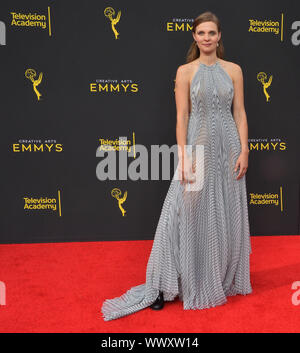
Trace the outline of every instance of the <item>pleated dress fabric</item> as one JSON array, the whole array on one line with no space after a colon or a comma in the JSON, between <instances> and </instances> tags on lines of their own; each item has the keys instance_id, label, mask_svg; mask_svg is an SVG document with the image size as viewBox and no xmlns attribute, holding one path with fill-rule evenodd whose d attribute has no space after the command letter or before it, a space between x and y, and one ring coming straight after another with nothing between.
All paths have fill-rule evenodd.
<instances>
[{"instance_id":1,"label":"pleated dress fabric","mask_svg":"<svg viewBox=\"0 0 300 353\"><path fill-rule=\"evenodd\" d=\"M240 294L246 295L252 292L250 280L250 265L249 261L251 250L246 184L246 175L237 180L239 169L235 172L234 167L241 150L240 137L231 110L234 92L233 82L219 61L210 66L200 63L190 85L191 111L189 118L186 144L192 146L191 155L198 177L198 186L193 190L180 183L178 176L178 164L163 204L147 266L145 283L132 287L119 297L104 300L101 309L105 322L134 313L151 305L159 295L159 290L163 291L164 301L172 301L178 296L183 303L183 309L203 309L225 304L228 296ZM201 153L196 154L196 146Z\"/></svg>"}]
</instances>

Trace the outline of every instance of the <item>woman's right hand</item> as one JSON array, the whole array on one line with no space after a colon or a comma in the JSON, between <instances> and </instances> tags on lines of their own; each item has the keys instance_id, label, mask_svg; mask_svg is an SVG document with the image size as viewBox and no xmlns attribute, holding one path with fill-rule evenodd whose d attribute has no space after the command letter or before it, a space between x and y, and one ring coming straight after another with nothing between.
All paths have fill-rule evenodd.
<instances>
[{"instance_id":1,"label":"woman's right hand","mask_svg":"<svg viewBox=\"0 0 300 353\"><path fill-rule=\"evenodd\" d=\"M191 158L189 156L185 156L180 159L178 168L180 181L181 184L188 183L194 183L195 181L195 177L194 172L195 174L195 169L192 164Z\"/></svg>"}]
</instances>

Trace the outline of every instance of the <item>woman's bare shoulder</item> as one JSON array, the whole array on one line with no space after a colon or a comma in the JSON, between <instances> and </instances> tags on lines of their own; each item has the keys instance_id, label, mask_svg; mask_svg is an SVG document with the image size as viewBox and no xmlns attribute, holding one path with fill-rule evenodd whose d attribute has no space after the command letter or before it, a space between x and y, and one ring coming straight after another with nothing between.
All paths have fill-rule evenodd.
<instances>
[{"instance_id":1,"label":"woman's bare shoulder","mask_svg":"<svg viewBox=\"0 0 300 353\"><path fill-rule=\"evenodd\" d=\"M242 71L241 66L233 62L221 59L219 59L220 63L232 79L234 81L240 74L241 76Z\"/></svg>"},{"instance_id":2,"label":"woman's bare shoulder","mask_svg":"<svg viewBox=\"0 0 300 353\"><path fill-rule=\"evenodd\" d=\"M193 75L197 67L198 60L195 60L188 63L180 65L177 70L177 76L187 82L190 82Z\"/></svg>"},{"instance_id":3,"label":"woman's bare shoulder","mask_svg":"<svg viewBox=\"0 0 300 353\"><path fill-rule=\"evenodd\" d=\"M242 69L240 65L236 63L229 61L225 61L227 60L220 59L222 65L223 62L224 67L228 68L231 72L236 73L238 73L242 71Z\"/></svg>"},{"instance_id":4,"label":"woman's bare shoulder","mask_svg":"<svg viewBox=\"0 0 300 353\"><path fill-rule=\"evenodd\" d=\"M237 64L233 62L222 59L219 58L220 63L227 67L231 69L236 70L240 68L241 68L240 65Z\"/></svg>"}]
</instances>

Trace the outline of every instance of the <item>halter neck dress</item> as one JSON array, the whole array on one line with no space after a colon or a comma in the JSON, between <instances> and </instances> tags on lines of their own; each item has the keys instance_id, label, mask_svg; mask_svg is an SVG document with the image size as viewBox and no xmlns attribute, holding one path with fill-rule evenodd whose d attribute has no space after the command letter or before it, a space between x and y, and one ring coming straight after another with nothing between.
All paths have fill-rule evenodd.
<instances>
[{"instance_id":1,"label":"halter neck dress","mask_svg":"<svg viewBox=\"0 0 300 353\"><path fill-rule=\"evenodd\" d=\"M183 309L203 309L225 304L227 296L251 294L249 257L251 250L246 184L246 175L237 180L239 169L235 172L234 167L241 150L240 137L231 110L234 93L233 81L218 61L210 66L200 63L190 85L191 110L189 118L186 144L192 146L191 155L195 157L197 181L195 189L181 184L178 177L178 164L163 204L146 270L145 282L131 288L121 296L104 300L101 309L105 321L116 319L134 313L151 305L158 298L159 290L163 291L164 301L172 301L178 296L183 303Z\"/></svg>"}]
</instances>

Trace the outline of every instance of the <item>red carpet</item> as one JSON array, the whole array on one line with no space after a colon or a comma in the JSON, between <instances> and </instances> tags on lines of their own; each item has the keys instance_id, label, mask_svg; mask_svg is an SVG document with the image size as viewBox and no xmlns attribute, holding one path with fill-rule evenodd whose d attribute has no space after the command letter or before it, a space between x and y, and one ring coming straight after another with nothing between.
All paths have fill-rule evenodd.
<instances>
[{"instance_id":1,"label":"red carpet","mask_svg":"<svg viewBox=\"0 0 300 353\"><path fill-rule=\"evenodd\" d=\"M182 303L177 299L173 302L166 302L163 311L154 311L148 308L123 318L106 322L101 318L100 309L103 300L121 295L132 286L144 283L147 262L153 241L94 242L0 245L0 281L4 282L6 287L6 305L0 305L0 332L165 332L300 332L300 305L292 305L292 283L300 280L300 236L259 236L251 238L253 252L251 256L251 281L253 288L253 293L247 296L229 297L226 305L204 310L183 310ZM297 299L300 300L300 291Z\"/></svg>"}]
</instances>

